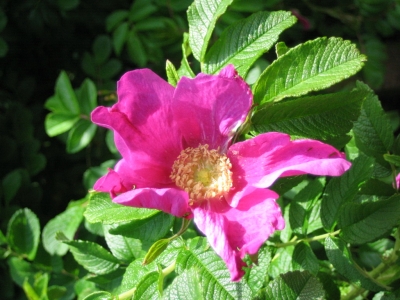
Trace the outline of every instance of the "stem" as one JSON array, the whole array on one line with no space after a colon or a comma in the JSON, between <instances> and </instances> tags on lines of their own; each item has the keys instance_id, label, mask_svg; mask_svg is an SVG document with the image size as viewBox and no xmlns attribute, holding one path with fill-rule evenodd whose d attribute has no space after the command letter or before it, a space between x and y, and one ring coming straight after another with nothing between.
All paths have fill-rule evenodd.
<instances>
[{"instance_id":1,"label":"stem","mask_svg":"<svg viewBox=\"0 0 400 300\"><path fill-rule=\"evenodd\" d=\"M275 244L275 247L279 248L282 247L287 247L289 246L296 245L301 242L310 242L319 240L324 239L331 236L334 236L340 233L340 229L331 233L328 233L312 237L313 238L307 238L296 240L291 242L283 243L279 243Z\"/></svg>"},{"instance_id":2,"label":"stem","mask_svg":"<svg viewBox=\"0 0 400 300\"><path fill-rule=\"evenodd\" d=\"M116 299L120 300L129 299L133 296L136 290L136 287L123 293L118 295Z\"/></svg>"}]
</instances>

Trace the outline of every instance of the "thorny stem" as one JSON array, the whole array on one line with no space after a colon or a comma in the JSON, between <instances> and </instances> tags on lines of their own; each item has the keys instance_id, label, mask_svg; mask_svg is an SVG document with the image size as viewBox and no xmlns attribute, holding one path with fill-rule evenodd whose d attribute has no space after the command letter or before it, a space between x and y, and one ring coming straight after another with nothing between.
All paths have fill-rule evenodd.
<instances>
[{"instance_id":1,"label":"thorny stem","mask_svg":"<svg viewBox=\"0 0 400 300\"><path fill-rule=\"evenodd\" d=\"M324 239L331 236L334 236L340 233L340 230L338 230L331 233L328 233L312 237L313 238L308 238L296 240L290 242L284 243L278 243L274 245L274 246L278 248L292 246L292 245L296 245L301 242L310 242Z\"/></svg>"}]
</instances>

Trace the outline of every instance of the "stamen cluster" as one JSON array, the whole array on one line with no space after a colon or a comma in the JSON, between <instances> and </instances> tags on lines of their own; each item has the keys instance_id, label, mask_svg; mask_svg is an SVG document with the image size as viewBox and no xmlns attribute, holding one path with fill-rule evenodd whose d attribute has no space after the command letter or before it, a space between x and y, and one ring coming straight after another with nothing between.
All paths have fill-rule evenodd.
<instances>
[{"instance_id":1,"label":"stamen cluster","mask_svg":"<svg viewBox=\"0 0 400 300\"><path fill-rule=\"evenodd\" d=\"M170 178L175 181L176 185L186 191L189 195L191 201L210 199L220 197L229 191L232 186L232 173L230 170L232 166L227 156L219 153L217 150L209 150L207 145L199 145L199 147L195 148L190 147L183 150L175 161L172 170Z\"/></svg>"}]
</instances>

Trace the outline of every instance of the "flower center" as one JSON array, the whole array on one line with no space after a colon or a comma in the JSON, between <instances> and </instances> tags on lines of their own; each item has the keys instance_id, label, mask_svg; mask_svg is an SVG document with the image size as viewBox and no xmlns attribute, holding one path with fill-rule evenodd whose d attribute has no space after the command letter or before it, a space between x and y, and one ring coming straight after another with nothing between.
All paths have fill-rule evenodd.
<instances>
[{"instance_id":1,"label":"flower center","mask_svg":"<svg viewBox=\"0 0 400 300\"><path fill-rule=\"evenodd\" d=\"M200 145L196 148L187 148L183 150L173 164L172 171L170 178L175 181L176 185L186 191L189 195L191 201L201 200L220 197L229 191L232 186L232 173L230 170L232 166L226 155L222 155L216 150L209 150L207 145Z\"/></svg>"}]
</instances>

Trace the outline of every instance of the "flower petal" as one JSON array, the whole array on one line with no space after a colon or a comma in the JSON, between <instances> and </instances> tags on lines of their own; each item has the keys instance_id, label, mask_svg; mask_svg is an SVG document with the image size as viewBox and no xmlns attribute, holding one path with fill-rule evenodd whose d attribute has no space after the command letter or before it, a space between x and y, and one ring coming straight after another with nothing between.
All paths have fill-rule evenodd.
<instances>
[{"instance_id":1,"label":"flower petal","mask_svg":"<svg viewBox=\"0 0 400 300\"><path fill-rule=\"evenodd\" d=\"M231 207L225 201L217 200L211 200L193 208L194 220L197 226L207 237L210 244L226 263L231 275L231 279L235 281L239 280L245 274L242 269L245 265L242 259L248 254L255 254L261 246L275 230L280 230L284 228L285 224L279 207L275 201L279 196L273 191L266 189L257 189L243 197L236 209Z\"/></svg>"},{"instance_id":2,"label":"flower petal","mask_svg":"<svg viewBox=\"0 0 400 300\"><path fill-rule=\"evenodd\" d=\"M156 169L164 169L164 173L169 175L163 179L164 184L170 182L169 174L172 164L182 149L181 143L182 139L179 130L170 130L177 127L171 112L171 105L174 88L153 72L146 69L129 72L124 74L118 84L118 102L110 108L102 107L96 108L92 113L92 121L97 124L115 131L115 140L117 148L125 160L131 165L139 164L142 166L147 165L147 170L156 167Z\"/></svg>"},{"instance_id":3,"label":"flower petal","mask_svg":"<svg viewBox=\"0 0 400 300\"><path fill-rule=\"evenodd\" d=\"M232 164L233 182L235 189L233 193L239 192L248 185L265 188L271 186L275 180L279 177L291 176L305 174L339 176L350 168L351 164L345 159L345 155L333 147L318 141L309 139L305 139L290 141L289 135L273 132L262 134L249 140L232 145L229 149L228 156ZM237 203L237 199L232 203Z\"/></svg>"},{"instance_id":4,"label":"flower petal","mask_svg":"<svg viewBox=\"0 0 400 300\"><path fill-rule=\"evenodd\" d=\"M221 152L225 152L234 130L243 123L248 113L252 103L252 94L247 84L237 74L232 65L227 67L217 76L202 74L193 79L183 77L178 83L174 96L173 114L177 122L186 143L184 147L197 147L201 144L208 144L211 149L221 148Z\"/></svg>"},{"instance_id":5,"label":"flower petal","mask_svg":"<svg viewBox=\"0 0 400 300\"><path fill-rule=\"evenodd\" d=\"M191 217L191 211L188 202L188 197L187 193L181 190L173 188L160 189L146 188L141 189L134 189L119 195L113 199L113 202L128 206L143 208L155 209L160 210L178 217L184 217L188 218Z\"/></svg>"}]
</instances>

